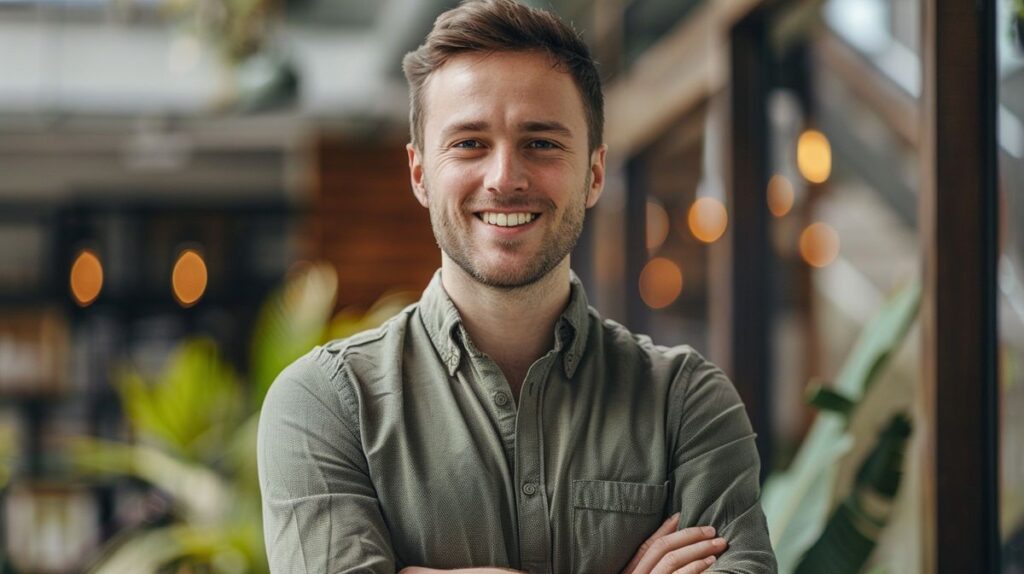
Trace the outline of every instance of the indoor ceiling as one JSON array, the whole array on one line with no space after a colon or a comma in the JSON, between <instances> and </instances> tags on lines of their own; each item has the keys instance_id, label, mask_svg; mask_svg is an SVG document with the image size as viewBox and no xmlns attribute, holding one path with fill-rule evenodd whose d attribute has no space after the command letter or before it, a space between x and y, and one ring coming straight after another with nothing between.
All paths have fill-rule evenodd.
<instances>
[{"instance_id":1,"label":"indoor ceiling","mask_svg":"<svg viewBox=\"0 0 1024 574\"><path fill-rule=\"evenodd\" d=\"M210 114L223 100L227 75L216 48L192 35L189 18L169 19L154 0L119 2L112 0L0 0L0 128L28 117L107 116L114 118L149 116L201 116ZM268 66L286 66L295 75L299 88L285 107L299 114L319 118L391 118L405 115L406 97L400 70L401 55L417 46L438 13L455 4L457 0L302 0L288 3L285 17L274 27L264 51L268 57L244 62L235 69L236 89L249 90L250 84L265 81Z\"/></svg>"}]
</instances>

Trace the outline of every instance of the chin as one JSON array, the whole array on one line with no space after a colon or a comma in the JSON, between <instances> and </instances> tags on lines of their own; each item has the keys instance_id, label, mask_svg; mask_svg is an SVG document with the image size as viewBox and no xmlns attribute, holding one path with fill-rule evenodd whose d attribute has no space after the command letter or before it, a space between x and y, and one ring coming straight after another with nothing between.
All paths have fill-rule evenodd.
<instances>
[{"instance_id":1,"label":"chin","mask_svg":"<svg viewBox=\"0 0 1024 574\"><path fill-rule=\"evenodd\" d=\"M478 282L489 287L504 289L515 289L533 285L548 275L554 268L539 268L534 260L532 266L525 267L521 264L510 263L486 265L473 265L468 269L463 265L463 269Z\"/></svg>"}]
</instances>

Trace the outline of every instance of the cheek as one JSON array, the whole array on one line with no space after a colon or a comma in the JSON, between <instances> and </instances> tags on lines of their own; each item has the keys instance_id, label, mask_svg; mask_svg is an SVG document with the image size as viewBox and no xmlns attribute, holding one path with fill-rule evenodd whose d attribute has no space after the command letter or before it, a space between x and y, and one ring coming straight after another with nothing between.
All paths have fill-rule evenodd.
<instances>
[{"instance_id":1,"label":"cheek","mask_svg":"<svg viewBox=\"0 0 1024 574\"><path fill-rule=\"evenodd\" d=\"M473 193L475 181L473 171L466 169L457 169L452 166L438 166L438 169L432 171L427 179L429 183L429 192L440 201L451 202L461 202Z\"/></svg>"}]
</instances>

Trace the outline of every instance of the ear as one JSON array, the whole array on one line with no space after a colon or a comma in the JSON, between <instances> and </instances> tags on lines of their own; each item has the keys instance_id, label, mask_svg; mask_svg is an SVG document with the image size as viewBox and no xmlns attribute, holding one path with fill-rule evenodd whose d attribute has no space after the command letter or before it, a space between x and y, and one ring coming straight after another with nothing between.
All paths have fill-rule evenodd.
<instances>
[{"instance_id":1,"label":"ear","mask_svg":"<svg viewBox=\"0 0 1024 574\"><path fill-rule=\"evenodd\" d=\"M603 144L591 154L590 163L591 179L589 188L587 194L586 207L590 208L595 205L603 191L605 182L605 159L607 148L607 144Z\"/></svg>"},{"instance_id":2,"label":"ear","mask_svg":"<svg viewBox=\"0 0 1024 574\"><path fill-rule=\"evenodd\" d=\"M421 154L412 143L408 143L406 147L408 158L411 184L413 192L420 204L424 207L429 207L429 202L424 182L423 159Z\"/></svg>"}]
</instances>

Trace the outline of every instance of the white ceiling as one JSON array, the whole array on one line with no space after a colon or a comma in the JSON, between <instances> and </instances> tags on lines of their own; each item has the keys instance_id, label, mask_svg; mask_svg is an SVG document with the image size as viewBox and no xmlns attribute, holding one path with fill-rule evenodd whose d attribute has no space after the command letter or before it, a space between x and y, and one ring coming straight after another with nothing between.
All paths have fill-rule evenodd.
<instances>
[{"instance_id":1,"label":"white ceiling","mask_svg":"<svg viewBox=\"0 0 1024 574\"><path fill-rule=\"evenodd\" d=\"M226 72L213 50L181 31L181 27L148 14L127 17L109 13L109 0L81 0L60 4L50 0L17 3L0 0L0 123L15 116L111 115L115 116L192 115L208 112L222 94ZM272 51L292 61L302 82L296 113L317 117L393 117L405 114L406 94L399 67L401 56L421 39L436 15L454 2L443 0L386 0L375 2L360 0L325 0L293 3L286 22L273 33Z\"/></svg>"},{"instance_id":2,"label":"white ceiling","mask_svg":"<svg viewBox=\"0 0 1024 574\"><path fill-rule=\"evenodd\" d=\"M225 72L212 49L199 43L155 10L162 0L135 0L130 4L108 0L0 0L0 174L0 200L56 201L96 190L113 193L255 197L266 194L295 196L308 187L308 148L315 134L332 128L354 137L404 134L408 106L406 87L399 68L402 55L420 42L437 15L457 0L291 0L286 20L273 33L272 51L291 60L301 80L298 100L283 109L248 115L222 111L215 107L225 86ZM133 6L131 13L114 11L124 5Z\"/></svg>"}]
</instances>

